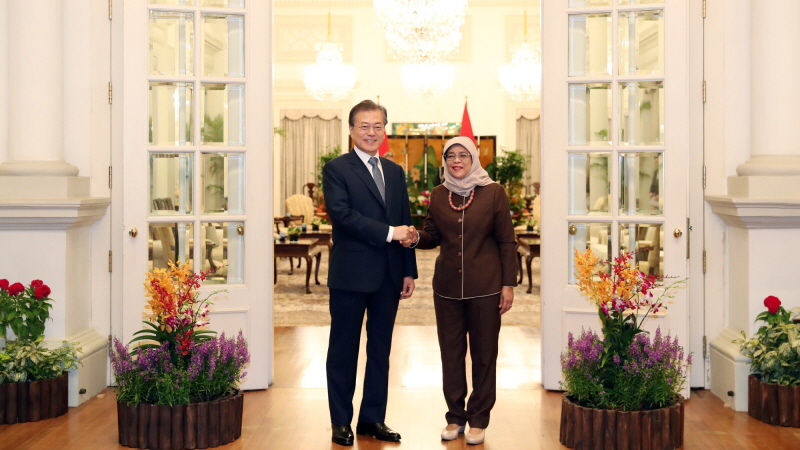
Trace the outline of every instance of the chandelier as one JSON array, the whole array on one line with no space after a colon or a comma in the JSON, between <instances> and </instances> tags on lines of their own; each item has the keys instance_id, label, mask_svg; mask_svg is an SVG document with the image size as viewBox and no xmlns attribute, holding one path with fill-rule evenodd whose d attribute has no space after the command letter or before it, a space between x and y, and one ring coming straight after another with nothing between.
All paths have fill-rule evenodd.
<instances>
[{"instance_id":1,"label":"chandelier","mask_svg":"<svg viewBox=\"0 0 800 450\"><path fill-rule=\"evenodd\" d=\"M304 82L306 90L313 98L319 101L335 102L346 98L353 90L356 80L355 68L351 65L343 64L342 47L331 41L330 11L328 17L328 35L326 41L315 44L316 56L316 63L304 68Z\"/></svg>"},{"instance_id":2,"label":"chandelier","mask_svg":"<svg viewBox=\"0 0 800 450\"><path fill-rule=\"evenodd\" d=\"M453 80L453 66L447 63L420 63L416 64L404 64L401 69L402 82L405 89L415 97L424 100L428 100L441 93L448 90L452 86Z\"/></svg>"},{"instance_id":3,"label":"chandelier","mask_svg":"<svg viewBox=\"0 0 800 450\"><path fill-rule=\"evenodd\" d=\"M464 22L464 16L468 0L373 0L379 26L384 30L391 55L407 63L435 63L444 61L458 50L461 37L460 29Z\"/></svg>"},{"instance_id":4,"label":"chandelier","mask_svg":"<svg viewBox=\"0 0 800 450\"><path fill-rule=\"evenodd\" d=\"M503 65L500 69L498 80L502 91L513 101L534 100L539 99L541 88L541 68L538 48L534 47L527 39L527 16L524 18L524 33L523 42L512 51L512 63Z\"/></svg>"}]
</instances>

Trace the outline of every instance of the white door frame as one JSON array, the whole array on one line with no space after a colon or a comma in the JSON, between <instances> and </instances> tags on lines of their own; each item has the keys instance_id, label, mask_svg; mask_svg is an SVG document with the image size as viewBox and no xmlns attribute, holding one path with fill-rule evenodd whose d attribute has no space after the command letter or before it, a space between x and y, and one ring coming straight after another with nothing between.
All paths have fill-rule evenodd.
<instances>
[{"instance_id":1,"label":"white door frame","mask_svg":"<svg viewBox=\"0 0 800 450\"><path fill-rule=\"evenodd\" d=\"M691 371L690 386L704 386L705 367L701 357L704 313L702 265L703 207L702 182L695 176L702 171L702 46L697 44L698 32L702 37L701 1L685 0L678 2L625 6L625 9L645 9L665 7L665 141L662 147L665 153L664 183L669 197L663 220L665 260L665 274L679 277L691 276L687 288L678 291L667 315L650 321L648 329L660 325L678 335L686 350L694 353L695 363ZM579 333L583 324L599 331L596 309L568 281L573 256L567 249L569 240L568 225L570 221L608 221L609 217L568 216L567 150L626 151L622 146L596 147L568 147L568 82L611 82L613 87L616 76L571 78L567 76L568 50L567 12L605 12L613 7L567 8L567 1L542 3L543 102L542 111L542 183L545 194L542 200L542 281L542 379L544 388L558 390L561 379L560 354L565 349L568 332ZM620 176L612 155L610 176L613 181ZM672 238L674 228L683 230L683 238ZM633 222L648 223L659 219L631 218ZM614 92L614 116L619 101ZM692 231L687 230L687 217L691 220ZM619 221L613 216L611 229ZM689 395L688 382L683 395ZM618 194L612 186L612 197ZM687 251L693 258L686 259Z\"/></svg>"},{"instance_id":2,"label":"white door frame","mask_svg":"<svg viewBox=\"0 0 800 450\"><path fill-rule=\"evenodd\" d=\"M217 221L245 222L244 284L222 286L230 291L217 295L211 318L211 329L243 329L252 355L247 377L242 385L243 389L265 389L273 382L272 274L273 266L271 234L273 164L272 89L272 2L247 1L245 13L245 137L246 170L245 216L221 216ZM148 76L147 72L148 4L145 0L129 0L116 7L112 24L112 81L114 89L114 100L112 106L112 160L114 180L111 203L119 205L112 210L112 288L111 311L112 335L127 343L135 331L141 329L141 316L144 306L143 282L147 266L148 219L149 207L147 149ZM138 237L134 238L127 233L133 228L139 229ZM201 294L213 290L214 285L201 288ZM193 148L175 148L181 153ZM199 35L194 41L199 45Z\"/></svg>"}]
</instances>

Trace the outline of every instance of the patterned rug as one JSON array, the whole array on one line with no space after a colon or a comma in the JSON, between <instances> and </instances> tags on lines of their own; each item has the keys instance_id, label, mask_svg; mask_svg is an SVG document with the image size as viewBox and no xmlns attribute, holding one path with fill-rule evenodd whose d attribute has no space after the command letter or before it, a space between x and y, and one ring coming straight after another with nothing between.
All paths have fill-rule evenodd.
<instances>
[{"instance_id":1,"label":"patterned rug","mask_svg":"<svg viewBox=\"0 0 800 450\"><path fill-rule=\"evenodd\" d=\"M331 324L328 309L328 290L325 286L327 280L328 252L324 249L319 273L320 285L315 285L313 270L311 277L311 294L305 294L305 260L299 269L295 266L293 274L289 274L289 260L284 258L278 260L278 282L274 287L274 309L273 314L275 326L322 326ZM438 248L431 250L420 250L416 251L419 277L415 282L416 287L411 299L401 300L396 325L435 325L435 319L431 288L435 259L439 252ZM502 322L504 326L522 326L540 328L541 305L540 292L540 258L535 258L532 262L533 285L531 294L526 293L528 282L527 273L522 284L516 287L514 305L503 317Z\"/></svg>"}]
</instances>

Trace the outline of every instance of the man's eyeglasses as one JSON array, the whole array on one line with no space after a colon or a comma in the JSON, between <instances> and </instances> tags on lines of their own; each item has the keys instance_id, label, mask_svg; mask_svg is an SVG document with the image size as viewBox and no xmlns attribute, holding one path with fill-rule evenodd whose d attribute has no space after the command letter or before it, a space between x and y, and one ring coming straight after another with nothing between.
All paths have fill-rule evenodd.
<instances>
[{"instance_id":1,"label":"man's eyeglasses","mask_svg":"<svg viewBox=\"0 0 800 450\"><path fill-rule=\"evenodd\" d=\"M447 153L445 157L446 161L452 161L456 159L456 157L460 160L472 159L471 158L471 154L469 153Z\"/></svg>"},{"instance_id":2,"label":"man's eyeglasses","mask_svg":"<svg viewBox=\"0 0 800 450\"><path fill-rule=\"evenodd\" d=\"M357 127L359 129L363 132L366 133L370 131L370 129L374 130L376 133L380 133L384 131L384 126L379 124L373 125L364 124Z\"/></svg>"}]
</instances>

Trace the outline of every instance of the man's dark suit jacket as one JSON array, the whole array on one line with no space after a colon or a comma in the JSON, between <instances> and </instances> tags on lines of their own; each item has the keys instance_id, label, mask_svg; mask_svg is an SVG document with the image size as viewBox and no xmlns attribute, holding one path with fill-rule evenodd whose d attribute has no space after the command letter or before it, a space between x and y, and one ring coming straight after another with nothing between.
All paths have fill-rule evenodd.
<instances>
[{"instance_id":1,"label":"man's dark suit jacket","mask_svg":"<svg viewBox=\"0 0 800 450\"><path fill-rule=\"evenodd\" d=\"M332 236L333 246L329 263L328 288L360 292L373 292L378 289L388 269L399 297L405 276L417 277L416 261L413 249L406 249L396 241L386 242L390 226L411 225L410 209L404 173L400 165L380 157L386 189L386 205L384 205L371 173L355 152L351 151L332 160L323 166L323 187L326 209L331 219L333 232Z\"/></svg>"}]
</instances>

